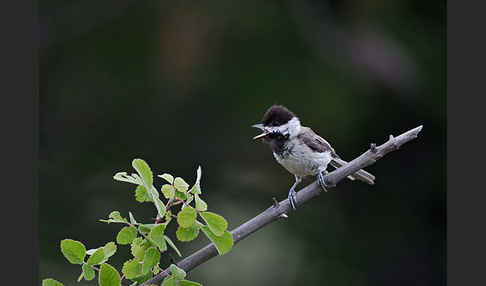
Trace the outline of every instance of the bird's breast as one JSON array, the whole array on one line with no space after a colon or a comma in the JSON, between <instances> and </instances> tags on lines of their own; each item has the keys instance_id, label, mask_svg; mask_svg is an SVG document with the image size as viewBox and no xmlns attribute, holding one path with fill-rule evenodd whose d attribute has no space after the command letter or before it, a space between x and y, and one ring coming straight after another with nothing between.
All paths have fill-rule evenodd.
<instances>
[{"instance_id":1,"label":"bird's breast","mask_svg":"<svg viewBox=\"0 0 486 286\"><path fill-rule=\"evenodd\" d=\"M324 152L320 153L314 152L304 145L294 144L286 147L284 151L279 153L273 152L273 154L278 163L280 164L291 173L297 176L302 177L312 175L316 175L318 172L326 169L328 163L330 162L331 158L330 152Z\"/></svg>"}]
</instances>

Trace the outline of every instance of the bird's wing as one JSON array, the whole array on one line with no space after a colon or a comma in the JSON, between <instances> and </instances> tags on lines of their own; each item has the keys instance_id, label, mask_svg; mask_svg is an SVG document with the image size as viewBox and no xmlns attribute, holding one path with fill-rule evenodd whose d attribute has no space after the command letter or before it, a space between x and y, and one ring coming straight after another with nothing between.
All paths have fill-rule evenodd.
<instances>
[{"instance_id":1,"label":"bird's wing","mask_svg":"<svg viewBox=\"0 0 486 286\"><path fill-rule=\"evenodd\" d=\"M339 157L336 153L335 151L327 141L318 135L311 129L307 127L301 127L305 129L298 136L304 143L305 144L314 151L321 153L330 151L332 156Z\"/></svg>"},{"instance_id":2,"label":"bird's wing","mask_svg":"<svg viewBox=\"0 0 486 286\"><path fill-rule=\"evenodd\" d=\"M324 152L329 151L331 152L332 160L330 163L336 169L348 163L339 157L335 151L327 141L318 135L311 129L307 127L301 127L306 129L298 135L300 138L308 147L317 152ZM358 179L371 185L374 185L375 176L362 169L347 177L352 180Z\"/></svg>"}]
</instances>

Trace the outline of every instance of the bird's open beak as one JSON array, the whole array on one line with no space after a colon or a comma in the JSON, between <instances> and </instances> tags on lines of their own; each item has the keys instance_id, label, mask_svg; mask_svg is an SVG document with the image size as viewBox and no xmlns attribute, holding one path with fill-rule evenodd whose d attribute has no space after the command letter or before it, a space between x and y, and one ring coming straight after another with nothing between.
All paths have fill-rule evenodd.
<instances>
[{"instance_id":1,"label":"bird's open beak","mask_svg":"<svg viewBox=\"0 0 486 286\"><path fill-rule=\"evenodd\" d=\"M264 130L264 128L263 124L256 124L252 125L252 127L257 128L261 130Z\"/></svg>"},{"instance_id":2,"label":"bird's open beak","mask_svg":"<svg viewBox=\"0 0 486 286\"><path fill-rule=\"evenodd\" d=\"M268 132L264 129L263 124L255 124L251 126L262 130L263 132L263 133L258 135L254 137L253 136L253 140L264 137L264 136L268 135Z\"/></svg>"}]
</instances>

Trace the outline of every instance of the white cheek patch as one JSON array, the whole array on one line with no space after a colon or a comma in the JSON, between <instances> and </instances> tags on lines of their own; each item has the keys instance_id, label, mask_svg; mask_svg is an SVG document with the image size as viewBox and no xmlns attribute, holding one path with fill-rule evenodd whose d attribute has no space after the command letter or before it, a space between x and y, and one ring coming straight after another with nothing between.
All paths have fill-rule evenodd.
<instances>
[{"instance_id":1,"label":"white cheek patch","mask_svg":"<svg viewBox=\"0 0 486 286\"><path fill-rule=\"evenodd\" d=\"M269 133L274 132L278 132L284 135L290 134L289 135L290 138L297 136L299 134L301 126L299 119L295 117L285 124L280 126L270 127L265 127L265 128Z\"/></svg>"},{"instance_id":2,"label":"white cheek patch","mask_svg":"<svg viewBox=\"0 0 486 286\"><path fill-rule=\"evenodd\" d=\"M294 137L298 135L300 131L301 125L299 119L296 117L295 117L287 123L288 127L288 131L290 135L290 137Z\"/></svg>"},{"instance_id":3,"label":"white cheek patch","mask_svg":"<svg viewBox=\"0 0 486 286\"><path fill-rule=\"evenodd\" d=\"M300 121L296 116L289 121L285 124L280 126L267 126L263 129L266 135L267 134L277 132L285 136L288 135L289 138L292 138L298 135L300 131L301 127Z\"/></svg>"}]
</instances>

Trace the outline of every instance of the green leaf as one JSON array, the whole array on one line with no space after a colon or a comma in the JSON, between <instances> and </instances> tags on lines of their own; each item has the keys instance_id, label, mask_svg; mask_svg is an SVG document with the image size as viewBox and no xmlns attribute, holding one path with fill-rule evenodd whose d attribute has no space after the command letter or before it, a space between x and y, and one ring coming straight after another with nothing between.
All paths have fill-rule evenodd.
<instances>
[{"instance_id":1,"label":"green leaf","mask_svg":"<svg viewBox=\"0 0 486 286\"><path fill-rule=\"evenodd\" d=\"M165 225L161 224L158 224L157 226L152 229L149 235L149 237L153 242L156 246L158 246L160 251L163 252L167 250L167 247L166 242L164 238L164 235Z\"/></svg>"},{"instance_id":2,"label":"green leaf","mask_svg":"<svg viewBox=\"0 0 486 286\"><path fill-rule=\"evenodd\" d=\"M166 210L165 205L160 201L159 196L159 195L156 189L152 185L151 190L151 195L158 212L159 216L160 217L164 217Z\"/></svg>"},{"instance_id":3,"label":"green leaf","mask_svg":"<svg viewBox=\"0 0 486 286\"><path fill-rule=\"evenodd\" d=\"M153 274L152 272L148 272L147 274L136 277L130 280L135 281L139 283L142 283L146 281L151 278L152 278ZM146 285L148 286L153 285L158 286L154 284L149 284L151 285Z\"/></svg>"},{"instance_id":4,"label":"green leaf","mask_svg":"<svg viewBox=\"0 0 486 286\"><path fill-rule=\"evenodd\" d=\"M121 286L121 279L119 274L117 270L110 265L106 263L101 265L99 273L99 286Z\"/></svg>"},{"instance_id":5,"label":"green leaf","mask_svg":"<svg viewBox=\"0 0 486 286\"><path fill-rule=\"evenodd\" d=\"M233 240L231 233L227 231L224 232L222 236L217 236L213 233L211 231L208 226L202 226L201 229L206 236L211 240L217 249L217 250L220 256L228 252L232 249L234 243Z\"/></svg>"},{"instance_id":6,"label":"green leaf","mask_svg":"<svg viewBox=\"0 0 486 286\"><path fill-rule=\"evenodd\" d=\"M145 274L151 270L160 260L160 253L156 248L152 247L145 251L145 254L143 260L142 269L142 273Z\"/></svg>"},{"instance_id":7,"label":"green leaf","mask_svg":"<svg viewBox=\"0 0 486 286\"><path fill-rule=\"evenodd\" d=\"M131 176L136 179L139 183L141 186L143 183L143 181L141 177L136 173L132 173Z\"/></svg>"},{"instance_id":8,"label":"green leaf","mask_svg":"<svg viewBox=\"0 0 486 286\"><path fill-rule=\"evenodd\" d=\"M162 218L164 217L166 212L166 208L162 201L157 197L154 197L154 204L155 204L158 211L158 214L160 218Z\"/></svg>"},{"instance_id":9,"label":"green leaf","mask_svg":"<svg viewBox=\"0 0 486 286\"><path fill-rule=\"evenodd\" d=\"M199 233L199 229L196 225L192 225L194 226L188 228L184 228L179 226L176 232L176 235L179 241L187 242L190 241L194 240L198 235Z\"/></svg>"},{"instance_id":10,"label":"green leaf","mask_svg":"<svg viewBox=\"0 0 486 286\"><path fill-rule=\"evenodd\" d=\"M144 256L146 247L145 246L145 241L142 237L138 237L134 239L131 245L131 252L134 257L142 259Z\"/></svg>"},{"instance_id":11,"label":"green leaf","mask_svg":"<svg viewBox=\"0 0 486 286\"><path fill-rule=\"evenodd\" d=\"M177 191L185 193L188 189L189 188L189 184L188 184L180 177L176 177L174 181L174 186L177 190Z\"/></svg>"},{"instance_id":12,"label":"green leaf","mask_svg":"<svg viewBox=\"0 0 486 286\"><path fill-rule=\"evenodd\" d=\"M127 175L127 173L125 172L117 172L113 177L113 179L119 181L128 182L134 184L138 184L138 185L142 184L142 182L138 177Z\"/></svg>"},{"instance_id":13,"label":"green leaf","mask_svg":"<svg viewBox=\"0 0 486 286\"><path fill-rule=\"evenodd\" d=\"M200 212L200 214L211 230L216 236L219 236L223 234L227 229L228 224L226 220L221 216L217 214L210 212Z\"/></svg>"},{"instance_id":14,"label":"green leaf","mask_svg":"<svg viewBox=\"0 0 486 286\"><path fill-rule=\"evenodd\" d=\"M129 214L130 223L136 225L137 223L137 222L134 217L132 213L130 211Z\"/></svg>"},{"instance_id":15,"label":"green leaf","mask_svg":"<svg viewBox=\"0 0 486 286\"><path fill-rule=\"evenodd\" d=\"M109 214L109 219L107 220L99 220L105 222L110 223L114 222L115 223L127 223L128 221L124 218L122 218L119 211L114 211Z\"/></svg>"},{"instance_id":16,"label":"green leaf","mask_svg":"<svg viewBox=\"0 0 486 286\"><path fill-rule=\"evenodd\" d=\"M186 228L192 227L195 223L197 215L196 211L191 207L185 207L178 213L177 217L177 221L180 226Z\"/></svg>"},{"instance_id":17,"label":"green leaf","mask_svg":"<svg viewBox=\"0 0 486 286\"><path fill-rule=\"evenodd\" d=\"M175 188L173 186L168 184L164 184L163 186L162 184L161 191L162 193L166 199L173 199L175 195Z\"/></svg>"},{"instance_id":18,"label":"green leaf","mask_svg":"<svg viewBox=\"0 0 486 286\"><path fill-rule=\"evenodd\" d=\"M61 251L66 259L72 264L82 264L86 255L86 248L81 242L70 239L65 239L61 241Z\"/></svg>"},{"instance_id":19,"label":"green leaf","mask_svg":"<svg viewBox=\"0 0 486 286\"><path fill-rule=\"evenodd\" d=\"M166 241L169 245L170 247L171 245L171 249L172 247L181 258L182 256L182 255L176 246L168 236L164 235L164 237Z\"/></svg>"},{"instance_id":20,"label":"green leaf","mask_svg":"<svg viewBox=\"0 0 486 286\"><path fill-rule=\"evenodd\" d=\"M197 178L195 183L189 192L190 192L194 194L201 194L200 182L201 176L201 166L198 166L197 173Z\"/></svg>"},{"instance_id":21,"label":"green leaf","mask_svg":"<svg viewBox=\"0 0 486 286\"><path fill-rule=\"evenodd\" d=\"M163 223L167 225L172 219L172 213L170 209L168 210L167 210L165 219L166 221L167 222Z\"/></svg>"},{"instance_id":22,"label":"green leaf","mask_svg":"<svg viewBox=\"0 0 486 286\"><path fill-rule=\"evenodd\" d=\"M203 193L201 191L200 185L199 184L195 184L189 191L191 193L195 194L199 194Z\"/></svg>"},{"instance_id":23,"label":"green leaf","mask_svg":"<svg viewBox=\"0 0 486 286\"><path fill-rule=\"evenodd\" d=\"M175 197L182 200L186 200L187 198L186 193L178 191L177 189L175 192Z\"/></svg>"},{"instance_id":24,"label":"green leaf","mask_svg":"<svg viewBox=\"0 0 486 286\"><path fill-rule=\"evenodd\" d=\"M126 226L121 229L116 238L117 243L123 245L131 243L136 237L137 235L137 231L135 227L131 226Z\"/></svg>"},{"instance_id":25,"label":"green leaf","mask_svg":"<svg viewBox=\"0 0 486 286\"><path fill-rule=\"evenodd\" d=\"M205 211L207 210L207 206L206 202L205 202L200 198L198 194L196 194L195 197L196 209L199 211Z\"/></svg>"},{"instance_id":26,"label":"green leaf","mask_svg":"<svg viewBox=\"0 0 486 286\"><path fill-rule=\"evenodd\" d=\"M84 273L82 270L81 272L77 279L77 282L80 282L84 277Z\"/></svg>"},{"instance_id":27,"label":"green leaf","mask_svg":"<svg viewBox=\"0 0 486 286\"><path fill-rule=\"evenodd\" d=\"M90 265L84 264L82 266L82 272L85 280L89 281L95 278L95 273L94 269L89 266Z\"/></svg>"},{"instance_id":28,"label":"green leaf","mask_svg":"<svg viewBox=\"0 0 486 286\"><path fill-rule=\"evenodd\" d=\"M135 283L130 284L130 286L136 286L138 282L133 282Z\"/></svg>"},{"instance_id":29,"label":"green leaf","mask_svg":"<svg viewBox=\"0 0 486 286\"><path fill-rule=\"evenodd\" d=\"M142 275L142 266L140 263L140 259L136 258L124 262L126 263L123 264L122 271L123 275L128 279L132 279L141 275Z\"/></svg>"},{"instance_id":30,"label":"green leaf","mask_svg":"<svg viewBox=\"0 0 486 286\"><path fill-rule=\"evenodd\" d=\"M152 186L153 182L153 174L149 166L144 160L140 159L134 159L132 162L132 166L138 173L141 177L143 182L144 182L144 186L148 188Z\"/></svg>"},{"instance_id":31,"label":"green leaf","mask_svg":"<svg viewBox=\"0 0 486 286\"><path fill-rule=\"evenodd\" d=\"M42 281L42 286L65 286L60 282L51 278L47 278Z\"/></svg>"},{"instance_id":32,"label":"green leaf","mask_svg":"<svg viewBox=\"0 0 486 286\"><path fill-rule=\"evenodd\" d=\"M104 253L104 249L102 248L98 248L89 258L87 262L87 264L91 266L92 265L96 265L100 263L104 260L105 256Z\"/></svg>"},{"instance_id":33,"label":"green leaf","mask_svg":"<svg viewBox=\"0 0 486 286\"><path fill-rule=\"evenodd\" d=\"M123 221L123 217L122 219L121 215L119 211L113 211L109 214L109 218L110 218L116 221Z\"/></svg>"},{"instance_id":34,"label":"green leaf","mask_svg":"<svg viewBox=\"0 0 486 286\"><path fill-rule=\"evenodd\" d=\"M157 224L139 224L138 228L141 233L145 234L150 232L156 225Z\"/></svg>"},{"instance_id":35,"label":"green leaf","mask_svg":"<svg viewBox=\"0 0 486 286\"><path fill-rule=\"evenodd\" d=\"M187 197L186 204L189 205L192 201L194 197L193 195L189 193L185 193L186 197Z\"/></svg>"},{"instance_id":36,"label":"green leaf","mask_svg":"<svg viewBox=\"0 0 486 286\"><path fill-rule=\"evenodd\" d=\"M162 286L178 286L177 282L175 278L171 276L167 277L166 277L161 285Z\"/></svg>"},{"instance_id":37,"label":"green leaf","mask_svg":"<svg viewBox=\"0 0 486 286\"><path fill-rule=\"evenodd\" d=\"M178 267L174 264L172 264L169 266L171 273L171 274L176 280L180 280L185 278L186 274L186 272L182 269Z\"/></svg>"},{"instance_id":38,"label":"green leaf","mask_svg":"<svg viewBox=\"0 0 486 286\"><path fill-rule=\"evenodd\" d=\"M137 201L142 203L145 202L149 202L153 201L150 195L149 193L148 195L147 189L142 185L138 185L135 191L135 197Z\"/></svg>"},{"instance_id":39,"label":"green leaf","mask_svg":"<svg viewBox=\"0 0 486 286\"><path fill-rule=\"evenodd\" d=\"M160 266L158 262L153 269L152 273L155 275L157 275L160 271L160 269L161 271Z\"/></svg>"},{"instance_id":40,"label":"green leaf","mask_svg":"<svg viewBox=\"0 0 486 286\"><path fill-rule=\"evenodd\" d=\"M181 280L177 283L179 283L179 286L202 286L202 284L192 281L186 280Z\"/></svg>"},{"instance_id":41,"label":"green leaf","mask_svg":"<svg viewBox=\"0 0 486 286\"><path fill-rule=\"evenodd\" d=\"M109 260L107 259L112 256L116 253L117 247L115 243L113 242L108 242L103 248L105 260Z\"/></svg>"},{"instance_id":42,"label":"green leaf","mask_svg":"<svg viewBox=\"0 0 486 286\"><path fill-rule=\"evenodd\" d=\"M97 249L90 249L86 251L86 253L87 255L91 255L95 253L99 248L95 248Z\"/></svg>"},{"instance_id":43,"label":"green leaf","mask_svg":"<svg viewBox=\"0 0 486 286\"><path fill-rule=\"evenodd\" d=\"M158 175L158 177L160 177L166 180L168 183L173 184L174 182L174 178L171 174L165 173L161 175Z\"/></svg>"}]
</instances>

